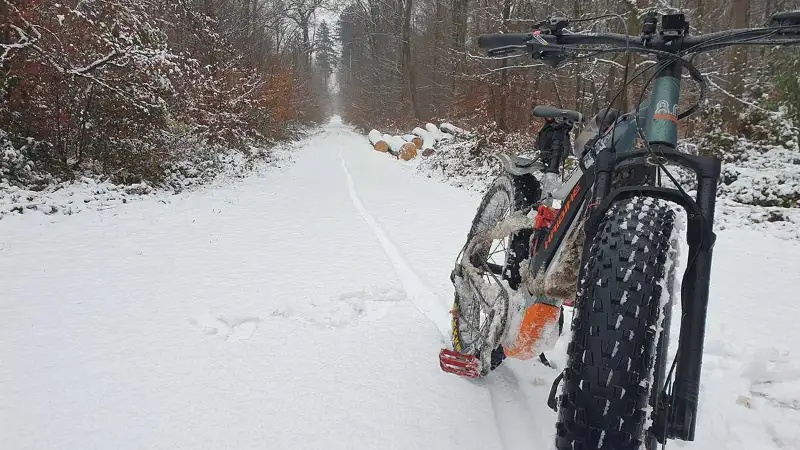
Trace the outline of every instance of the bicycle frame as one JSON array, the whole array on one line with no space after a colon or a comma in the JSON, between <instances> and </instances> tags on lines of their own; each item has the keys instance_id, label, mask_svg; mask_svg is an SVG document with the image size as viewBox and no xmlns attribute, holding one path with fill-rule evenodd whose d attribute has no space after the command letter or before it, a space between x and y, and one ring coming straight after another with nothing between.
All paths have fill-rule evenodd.
<instances>
[{"instance_id":1,"label":"bicycle frame","mask_svg":"<svg viewBox=\"0 0 800 450\"><path fill-rule=\"evenodd\" d=\"M688 216L687 239L692 257L684 275L681 294L682 311L673 394L671 398L661 398L655 412L654 431L660 442L667 438L694 441L709 291L712 251L715 240L713 225L717 184L721 169L720 161L713 157L696 156L677 152L679 107L682 65L674 60L660 59L657 64L664 66L659 72L650 98L640 105L638 123L633 113L623 116L596 142L594 154L587 154L582 161L587 170L576 169L571 178L553 196L563 203L550 231L531 260L531 273L539 275L547 272L571 227L577 226L576 218L583 213L589 214L584 245L584 261L602 218L614 202L636 196L654 197L674 202L685 208ZM653 168L659 164L653 158L683 166L692 170L697 178L697 209L678 190L652 186L632 186L613 188L613 182L617 168L633 166ZM635 150L639 125L643 128L645 137L653 153ZM660 391L663 386L652 386Z\"/></svg>"}]
</instances>

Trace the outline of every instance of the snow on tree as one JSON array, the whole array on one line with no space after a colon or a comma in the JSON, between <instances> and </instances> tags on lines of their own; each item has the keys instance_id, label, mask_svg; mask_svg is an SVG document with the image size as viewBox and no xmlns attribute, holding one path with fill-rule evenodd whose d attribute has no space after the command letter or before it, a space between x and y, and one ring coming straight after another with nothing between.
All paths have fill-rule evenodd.
<instances>
[{"instance_id":1,"label":"snow on tree","mask_svg":"<svg viewBox=\"0 0 800 450\"><path fill-rule=\"evenodd\" d=\"M287 2L279 0L179 0L171 3L152 0L71 0L52 2L0 0L0 146L13 149L19 157L0 161L2 178L22 184L30 182L21 167L67 179L86 171L112 177L116 182L162 181L180 171L187 161L207 167L219 165L219 155L232 149L248 153L252 147L266 145L273 139L288 137L297 125L323 118L316 91L309 95L309 67L302 67L297 59L308 51L297 25L286 13Z\"/></svg>"}]
</instances>

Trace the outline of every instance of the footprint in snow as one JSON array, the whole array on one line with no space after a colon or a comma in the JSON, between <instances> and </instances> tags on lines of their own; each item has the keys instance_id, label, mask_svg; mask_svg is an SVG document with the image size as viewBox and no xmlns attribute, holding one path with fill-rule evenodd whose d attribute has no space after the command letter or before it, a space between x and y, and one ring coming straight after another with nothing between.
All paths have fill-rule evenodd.
<instances>
[{"instance_id":1,"label":"footprint in snow","mask_svg":"<svg viewBox=\"0 0 800 450\"><path fill-rule=\"evenodd\" d=\"M773 407L800 411L800 366L791 355L786 354L770 360L753 360L744 372L745 376L751 380L750 394L756 397L763 398Z\"/></svg>"},{"instance_id":2,"label":"footprint in snow","mask_svg":"<svg viewBox=\"0 0 800 450\"><path fill-rule=\"evenodd\" d=\"M214 315L209 312L204 312L190 319L190 323L200 328L204 334L220 336L229 342L237 342L249 339L255 332L261 320L256 317L223 317Z\"/></svg>"},{"instance_id":3,"label":"footprint in snow","mask_svg":"<svg viewBox=\"0 0 800 450\"><path fill-rule=\"evenodd\" d=\"M297 305L287 305L273 311L272 316L289 318L323 326L338 328L346 326L356 322L375 322L386 316L395 303L402 301L407 298L404 291L396 289L367 289L343 293L329 299L313 301L309 303Z\"/></svg>"}]
</instances>

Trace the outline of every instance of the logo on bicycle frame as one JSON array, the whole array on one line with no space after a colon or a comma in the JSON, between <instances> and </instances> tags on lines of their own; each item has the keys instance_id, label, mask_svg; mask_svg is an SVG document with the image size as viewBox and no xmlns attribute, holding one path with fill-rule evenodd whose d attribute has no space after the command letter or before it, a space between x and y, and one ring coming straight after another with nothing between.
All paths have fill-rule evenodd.
<instances>
[{"instance_id":1,"label":"logo on bicycle frame","mask_svg":"<svg viewBox=\"0 0 800 450\"><path fill-rule=\"evenodd\" d=\"M667 100L662 100L657 103L655 112L654 117L655 120L669 120L678 123L678 114L677 112L678 108L678 104L670 105Z\"/></svg>"}]
</instances>

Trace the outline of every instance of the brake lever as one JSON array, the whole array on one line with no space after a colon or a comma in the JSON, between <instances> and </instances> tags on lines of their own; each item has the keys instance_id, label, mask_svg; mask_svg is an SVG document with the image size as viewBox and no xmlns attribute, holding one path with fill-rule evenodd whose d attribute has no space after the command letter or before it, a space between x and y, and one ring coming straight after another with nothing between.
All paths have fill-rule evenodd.
<instances>
[{"instance_id":1,"label":"brake lever","mask_svg":"<svg viewBox=\"0 0 800 450\"><path fill-rule=\"evenodd\" d=\"M538 32L546 34L557 35L559 34L570 25L571 21L567 17L552 16L548 18L532 25L533 32Z\"/></svg>"},{"instance_id":2,"label":"brake lever","mask_svg":"<svg viewBox=\"0 0 800 450\"><path fill-rule=\"evenodd\" d=\"M567 17L552 16L534 25L534 30L531 36L543 47L549 46L548 42L540 36L543 34L554 36L558 38L571 22ZM553 68L555 68L567 58L563 49L552 48L549 50L543 50L536 52L534 58L543 61Z\"/></svg>"}]
</instances>

